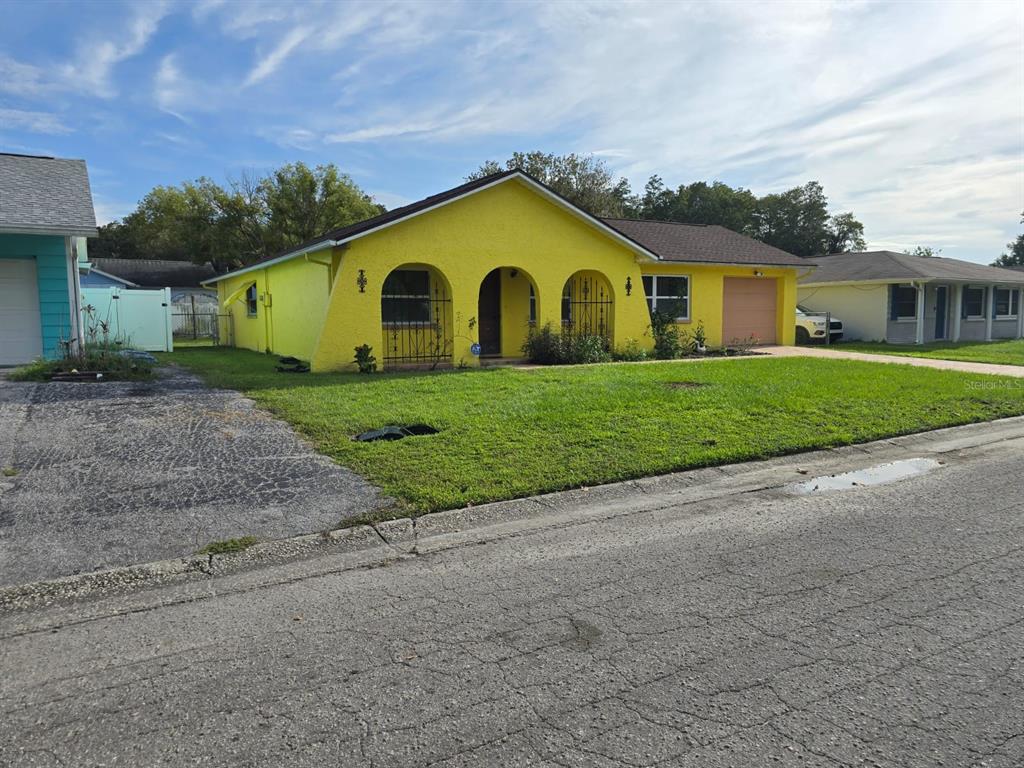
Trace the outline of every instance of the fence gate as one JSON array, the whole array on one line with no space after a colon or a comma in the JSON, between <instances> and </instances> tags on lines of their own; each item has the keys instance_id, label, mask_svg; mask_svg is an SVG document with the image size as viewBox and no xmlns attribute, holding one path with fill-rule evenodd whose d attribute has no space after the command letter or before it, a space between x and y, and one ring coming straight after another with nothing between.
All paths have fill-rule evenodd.
<instances>
[{"instance_id":1,"label":"fence gate","mask_svg":"<svg viewBox=\"0 0 1024 768\"><path fill-rule=\"evenodd\" d=\"M150 351L173 351L170 289L127 289L115 287L82 287L81 292L84 314L84 330L87 343L107 341L119 343L129 348Z\"/></svg>"},{"instance_id":2,"label":"fence gate","mask_svg":"<svg viewBox=\"0 0 1024 768\"><path fill-rule=\"evenodd\" d=\"M563 331L578 336L586 335L599 336L611 343L613 302L610 291L603 277L586 274L578 274L571 277L565 284L562 299L562 317Z\"/></svg>"}]
</instances>

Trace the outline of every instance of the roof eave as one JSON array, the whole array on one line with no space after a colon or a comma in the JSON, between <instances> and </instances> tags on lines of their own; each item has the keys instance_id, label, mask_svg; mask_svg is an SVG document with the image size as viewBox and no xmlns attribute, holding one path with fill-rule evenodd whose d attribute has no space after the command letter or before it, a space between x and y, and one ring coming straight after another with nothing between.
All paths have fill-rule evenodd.
<instances>
[{"instance_id":1,"label":"roof eave","mask_svg":"<svg viewBox=\"0 0 1024 768\"><path fill-rule=\"evenodd\" d=\"M80 226L49 226L27 225L0 225L0 234L38 235L59 236L98 237L98 231L96 227Z\"/></svg>"},{"instance_id":2,"label":"roof eave","mask_svg":"<svg viewBox=\"0 0 1024 768\"><path fill-rule=\"evenodd\" d=\"M275 258L229 272L202 282L203 285L211 284L230 277L234 277L253 271L269 267L286 260L329 246L340 246L432 211L513 179L517 179L527 184L577 217L608 235L635 253L654 262L663 261L659 256L623 233L580 208L521 171L516 171L495 178L492 182L475 187L461 194L422 208L400 217L338 239L327 238L312 245L283 254Z\"/></svg>"}]
</instances>

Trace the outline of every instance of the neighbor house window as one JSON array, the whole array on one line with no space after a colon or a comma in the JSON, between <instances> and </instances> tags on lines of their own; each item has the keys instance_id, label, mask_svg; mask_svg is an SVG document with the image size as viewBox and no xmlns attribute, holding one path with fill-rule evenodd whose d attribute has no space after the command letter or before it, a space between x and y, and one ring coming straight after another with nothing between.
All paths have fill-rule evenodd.
<instances>
[{"instance_id":1,"label":"neighbor house window","mask_svg":"<svg viewBox=\"0 0 1024 768\"><path fill-rule=\"evenodd\" d=\"M969 287L964 287L963 294L964 317L968 319L984 319L985 288L980 287Z\"/></svg>"},{"instance_id":2,"label":"neighbor house window","mask_svg":"<svg viewBox=\"0 0 1024 768\"><path fill-rule=\"evenodd\" d=\"M995 315L996 319L1016 319L1019 311L1019 303L1020 295L1018 290L1014 289L995 289L994 296Z\"/></svg>"},{"instance_id":3,"label":"neighbor house window","mask_svg":"<svg viewBox=\"0 0 1024 768\"><path fill-rule=\"evenodd\" d=\"M659 311L671 314L677 321L684 321L689 320L689 278L685 276L647 275L642 277L647 304L650 312Z\"/></svg>"},{"instance_id":4,"label":"neighbor house window","mask_svg":"<svg viewBox=\"0 0 1024 768\"><path fill-rule=\"evenodd\" d=\"M246 305L247 315L254 318L257 314L258 306L258 299L257 288L255 284L253 284L246 290Z\"/></svg>"},{"instance_id":5,"label":"neighbor house window","mask_svg":"<svg viewBox=\"0 0 1024 768\"><path fill-rule=\"evenodd\" d=\"M430 323L430 314L429 273L425 270L395 270L385 279L382 290L382 319L385 324Z\"/></svg>"},{"instance_id":6,"label":"neighbor house window","mask_svg":"<svg viewBox=\"0 0 1024 768\"><path fill-rule=\"evenodd\" d=\"M895 320L908 320L915 319L917 315L917 289L911 285L894 285L892 292L892 315Z\"/></svg>"}]
</instances>

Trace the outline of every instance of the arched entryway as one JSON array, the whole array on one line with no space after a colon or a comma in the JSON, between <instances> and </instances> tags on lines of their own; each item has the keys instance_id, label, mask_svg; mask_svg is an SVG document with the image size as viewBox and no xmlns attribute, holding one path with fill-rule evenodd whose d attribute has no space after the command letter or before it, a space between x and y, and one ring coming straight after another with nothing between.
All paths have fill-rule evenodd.
<instances>
[{"instance_id":1,"label":"arched entryway","mask_svg":"<svg viewBox=\"0 0 1024 768\"><path fill-rule=\"evenodd\" d=\"M538 296L535 281L524 271L515 267L500 267L489 272L481 282L478 299L477 328L481 357L519 357L531 326L537 319Z\"/></svg>"},{"instance_id":2,"label":"arched entryway","mask_svg":"<svg viewBox=\"0 0 1024 768\"><path fill-rule=\"evenodd\" d=\"M567 280L563 288L561 300L561 318L563 332L575 335L588 335L603 337L610 347L613 337L614 299L610 282L604 274L593 270L584 270L575 273Z\"/></svg>"},{"instance_id":3,"label":"arched entryway","mask_svg":"<svg viewBox=\"0 0 1024 768\"><path fill-rule=\"evenodd\" d=\"M432 367L451 363L453 352L453 332L451 290L447 278L436 268L421 264L405 264L391 271L385 279L381 291L381 309L384 368L404 365Z\"/></svg>"}]
</instances>

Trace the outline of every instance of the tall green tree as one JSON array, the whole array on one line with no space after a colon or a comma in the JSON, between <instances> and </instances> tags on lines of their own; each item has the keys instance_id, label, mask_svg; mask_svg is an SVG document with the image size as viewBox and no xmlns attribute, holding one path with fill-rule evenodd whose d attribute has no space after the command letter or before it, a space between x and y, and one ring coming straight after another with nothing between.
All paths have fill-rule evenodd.
<instances>
[{"instance_id":1,"label":"tall green tree","mask_svg":"<svg viewBox=\"0 0 1024 768\"><path fill-rule=\"evenodd\" d=\"M93 256L209 261L222 270L278 253L333 229L375 216L385 210L332 164L310 168L302 163L288 164L263 177L247 174L223 186L205 177L176 186L154 188L141 200L136 210L120 221L101 227L99 238L89 245Z\"/></svg>"},{"instance_id":2,"label":"tall green tree","mask_svg":"<svg viewBox=\"0 0 1024 768\"><path fill-rule=\"evenodd\" d=\"M1006 267L1015 266L1024 266L1024 234L1020 234L1013 242L1007 244L1007 251L994 261L992 266ZM1024 214L1022 214L1020 223L1024 224Z\"/></svg>"},{"instance_id":3,"label":"tall green tree","mask_svg":"<svg viewBox=\"0 0 1024 768\"><path fill-rule=\"evenodd\" d=\"M465 178L470 181L505 170L521 169L548 186L574 204L596 216L614 217L624 215L631 192L627 179L615 180L613 174L604 161L591 155L580 155L573 153L561 155L533 151L527 153L515 152L503 164L492 160L487 161Z\"/></svg>"},{"instance_id":4,"label":"tall green tree","mask_svg":"<svg viewBox=\"0 0 1024 768\"><path fill-rule=\"evenodd\" d=\"M864 225L856 219L851 212L830 215L827 227L827 243L823 253L827 254L842 253L865 250L867 246L864 236Z\"/></svg>"}]
</instances>

